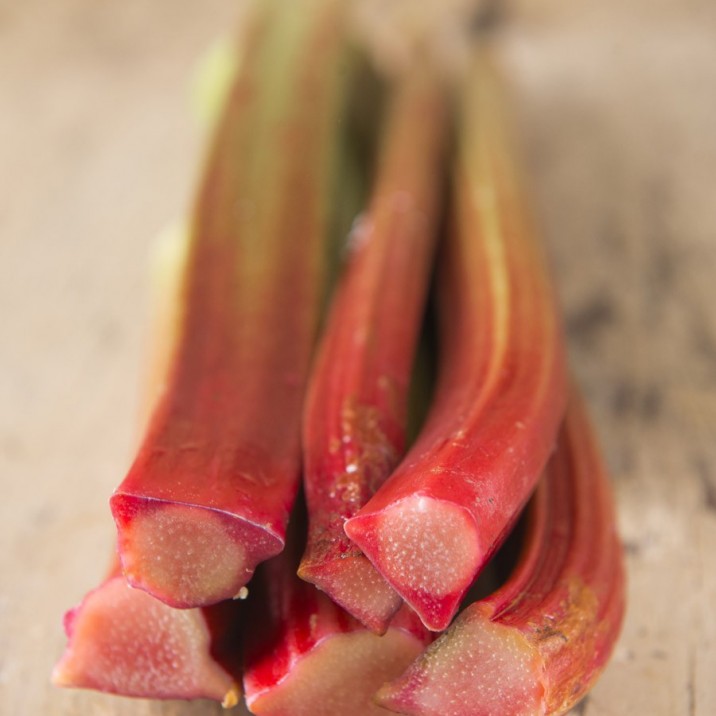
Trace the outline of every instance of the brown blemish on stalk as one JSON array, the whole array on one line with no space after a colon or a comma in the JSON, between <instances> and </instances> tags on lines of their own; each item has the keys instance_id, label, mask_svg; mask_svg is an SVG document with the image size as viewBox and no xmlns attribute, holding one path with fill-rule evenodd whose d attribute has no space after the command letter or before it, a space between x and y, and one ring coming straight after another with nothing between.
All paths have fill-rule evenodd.
<instances>
[{"instance_id":1,"label":"brown blemish on stalk","mask_svg":"<svg viewBox=\"0 0 716 716\"><path fill-rule=\"evenodd\" d=\"M543 642L555 638L559 639L566 643L569 641L568 637L558 629L553 626L547 625L538 629L536 633L536 640L539 642Z\"/></svg>"},{"instance_id":2,"label":"brown blemish on stalk","mask_svg":"<svg viewBox=\"0 0 716 716\"><path fill-rule=\"evenodd\" d=\"M345 400L341 412L340 438L333 438L329 448L331 455L342 456L343 470L331 488L331 497L338 496L344 505L332 515L330 523L313 532L310 565L318 565L336 550L336 530L342 535L345 520L363 506L383 483L398 462L399 453L387 438L382 426L381 413L377 407L370 405L359 405L353 396ZM359 548L345 540L345 550L339 555L341 559L362 557L363 553ZM383 377L379 387L390 395L395 392L387 378ZM299 576L310 581L309 571L299 568Z\"/></svg>"},{"instance_id":3,"label":"brown blemish on stalk","mask_svg":"<svg viewBox=\"0 0 716 716\"><path fill-rule=\"evenodd\" d=\"M336 541L333 535L332 526L337 522L341 527L345 520L343 517L338 516L326 527L321 529L320 533L313 535L310 561L301 563L296 573L303 579L310 582L314 579L311 569L317 565L322 565L334 551ZM339 559L346 559L352 557L358 557L362 555L361 551L350 542L345 552L339 554Z\"/></svg>"},{"instance_id":4,"label":"brown blemish on stalk","mask_svg":"<svg viewBox=\"0 0 716 716\"><path fill-rule=\"evenodd\" d=\"M336 486L345 502L361 507L375 492L385 480L398 461L398 453L386 436L381 425L380 412L375 406L365 405L357 405L353 398L345 400L341 414L341 423L342 445L345 461L345 470L336 481Z\"/></svg>"},{"instance_id":5,"label":"brown blemish on stalk","mask_svg":"<svg viewBox=\"0 0 716 716\"><path fill-rule=\"evenodd\" d=\"M545 622L531 625L532 641L545 663L553 662L558 665L567 658L572 665L575 663L588 664L594 657L599 630L585 629L586 626L598 623L598 600L594 592L577 577L569 579L567 587L567 596L557 610L557 615L548 616ZM554 679L546 693L549 713L562 713L574 702L576 694L584 690L584 669L563 668L557 667L556 672L572 678Z\"/></svg>"}]
</instances>

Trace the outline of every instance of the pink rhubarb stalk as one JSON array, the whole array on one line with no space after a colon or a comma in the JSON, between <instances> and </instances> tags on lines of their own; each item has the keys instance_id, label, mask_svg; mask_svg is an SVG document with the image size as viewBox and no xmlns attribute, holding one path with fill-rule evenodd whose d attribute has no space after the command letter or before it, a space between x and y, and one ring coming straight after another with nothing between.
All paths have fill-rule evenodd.
<instances>
[{"instance_id":1,"label":"pink rhubarb stalk","mask_svg":"<svg viewBox=\"0 0 716 716\"><path fill-rule=\"evenodd\" d=\"M441 258L439 282L440 369L434 402L421 435L393 475L359 513L345 524L345 531L431 630L441 630L448 626L466 590L503 539L535 485L554 447L566 400L565 359L561 324L537 235L530 220L528 202L521 188L497 78L486 60L478 58L464 86L453 185L452 223Z\"/></svg>"},{"instance_id":2,"label":"pink rhubarb stalk","mask_svg":"<svg viewBox=\"0 0 716 716\"><path fill-rule=\"evenodd\" d=\"M262 566L256 578L261 584L252 590L247 636L247 649L244 670L244 689L247 704L252 713L267 716L377 716L388 713L373 703L373 697L378 687L400 674L412 662L431 640L431 635L407 607L397 613L386 633L381 636L374 634L312 585L300 580L296 575L297 560L285 553Z\"/></svg>"},{"instance_id":3,"label":"pink rhubarb stalk","mask_svg":"<svg viewBox=\"0 0 716 716\"><path fill-rule=\"evenodd\" d=\"M624 576L622 552L616 532L615 517L608 479L582 405L575 397L570 407L558 447L531 503L522 556L510 579L494 594L465 608L448 630L401 677L379 691L379 702L391 710L414 716L541 716L564 714L580 700L604 668L619 632L624 610Z\"/></svg>"},{"instance_id":4,"label":"pink rhubarb stalk","mask_svg":"<svg viewBox=\"0 0 716 716\"><path fill-rule=\"evenodd\" d=\"M343 4L338 0L305 0L290 3L257 1L245 38L240 68L219 126L190 224L191 235L175 351L167 371L164 387L131 470L110 501L117 526L122 567L129 582L174 607L204 606L234 596L249 579L257 563L282 551L287 520L300 477L300 422L304 389L324 291L330 195L343 89L346 84L342 24Z\"/></svg>"},{"instance_id":5,"label":"pink rhubarb stalk","mask_svg":"<svg viewBox=\"0 0 716 716\"><path fill-rule=\"evenodd\" d=\"M440 81L426 67L415 67L394 86L378 163L377 176L368 211L353 232L348 262L335 296L309 388L303 433L305 456L304 482L309 511L309 537L298 575L325 591L331 598L374 631L382 633L402 601L345 534L342 525L364 505L393 470L404 451L408 388L427 291L436 237L448 114L446 96Z\"/></svg>"},{"instance_id":6,"label":"pink rhubarb stalk","mask_svg":"<svg viewBox=\"0 0 716 716\"><path fill-rule=\"evenodd\" d=\"M240 696L240 646L239 637L241 604L228 602L201 609L175 610L142 591L129 588L117 563L101 585L87 594L80 605L66 613L64 623L68 644L51 677L56 686L93 689L118 695L158 699L213 699L228 707L236 705Z\"/></svg>"}]
</instances>

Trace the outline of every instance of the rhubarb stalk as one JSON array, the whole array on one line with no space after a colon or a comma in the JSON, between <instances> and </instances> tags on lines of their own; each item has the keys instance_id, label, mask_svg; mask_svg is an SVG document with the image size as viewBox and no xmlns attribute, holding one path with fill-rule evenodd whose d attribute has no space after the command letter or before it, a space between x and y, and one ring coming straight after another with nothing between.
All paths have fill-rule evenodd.
<instances>
[{"instance_id":1,"label":"rhubarb stalk","mask_svg":"<svg viewBox=\"0 0 716 716\"><path fill-rule=\"evenodd\" d=\"M237 76L226 102L190 223L190 242L175 349L162 392L133 465L111 500L124 573L131 584L145 590L172 606L185 608L210 604L235 596L250 577L257 563L281 551L300 472L300 421L303 393L323 296L331 186L343 95L346 85L345 42L342 29L343 4L338 0L304 0L287 4L268 0L256 3L246 31Z\"/></svg>"},{"instance_id":2,"label":"rhubarb stalk","mask_svg":"<svg viewBox=\"0 0 716 716\"><path fill-rule=\"evenodd\" d=\"M124 696L163 699L186 699L205 698L219 701L227 708L237 704L240 696L241 660L240 630L243 606L231 601L209 607L184 610L173 609L143 591L129 588L121 572L119 559L115 556L107 576L98 587L88 593L80 604L65 614L64 625L68 643L60 660L53 671L52 680L56 686L93 689ZM152 264L152 315L147 376L143 387L142 418L143 423L161 387L167 365L176 343L176 314L182 281L186 267L187 244L185 227L180 225L164 232L158 241Z\"/></svg>"},{"instance_id":3,"label":"rhubarb stalk","mask_svg":"<svg viewBox=\"0 0 716 716\"><path fill-rule=\"evenodd\" d=\"M431 635L416 616L406 608L398 612L384 636L375 635L313 586L296 577L297 553L292 555L290 545L286 551L261 567L256 577L257 584L250 595L246 656L244 668L244 689L247 704L252 713L267 716L377 716L387 712L373 703L373 696L378 687L400 674L418 655L431 640Z\"/></svg>"},{"instance_id":4,"label":"rhubarb stalk","mask_svg":"<svg viewBox=\"0 0 716 716\"><path fill-rule=\"evenodd\" d=\"M227 708L237 704L240 696L240 613L242 604L227 602L204 608L177 611L142 591L129 588L117 562L101 585L87 594L80 605L67 612L63 622L69 642L51 677L56 686L93 689L124 696L160 699L212 699L220 702Z\"/></svg>"},{"instance_id":5,"label":"rhubarb stalk","mask_svg":"<svg viewBox=\"0 0 716 716\"><path fill-rule=\"evenodd\" d=\"M518 175L518 166L507 130L499 80L488 61L478 57L463 88L454 174L451 224L440 260L439 290L440 363L435 398L425 426L411 450L388 481L344 527L350 537L431 630L442 630L448 625L468 587L501 542L532 491L554 447L566 400L565 359L561 326L552 289Z\"/></svg>"},{"instance_id":6,"label":"rhubarb stalk","mask_svg":"<svg viewBox=\"0 0 716 716\"><path fill-rule=\"evenodd\" d=\"M448 111L445 92L439 79L425 67L416 66L393 87L377 168L377 175L368 211L358 222L350 240L348 261L334 298L310 384L303 430L305 458L304 482L310 520L308 542L298 575L325 591L331 598L376 632L382 633L402 601L345 534L342 525L363 506L393 470L404 450L408 385L428 287L436 237Z\"/></svg>"},{"instance_id":7,"label":"rhubarb stalk","mask_svg":"<svg viewBox=\"0 0 716 716\"><path fill-rule=\"evenodd\" d=\"M498 591L464 609L453 624L401 677L379 691L378 701L388 709L415 716L545 716L566 713L584 695L604 668L618 635L624 611L624 571L609 482L581 402L575 397L570 406L558 447L531 503L523 553L514 573Z\"/></svg>"}]
</instances>

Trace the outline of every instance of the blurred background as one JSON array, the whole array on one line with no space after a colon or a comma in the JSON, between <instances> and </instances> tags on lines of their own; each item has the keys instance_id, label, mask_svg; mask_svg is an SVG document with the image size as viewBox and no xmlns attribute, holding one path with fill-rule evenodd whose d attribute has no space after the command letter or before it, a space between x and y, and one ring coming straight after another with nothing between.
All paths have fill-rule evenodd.
<instances>
[{"instance_id":1,"label":"blurred background","mask_svg":"<svg viewBox=\"0 0 716 716\"><path fill-rule=\"evenodd\" d=\"M565 311L574 370L583 385L613 474L629 568L629 607L623 635L607 673L575 712L584 716L710 716L716 713L716 236L716 4L711 0L496 0L485 14L510 74L536 201ZM114 536L107 500L128 465L136 430L143 351L147 341L150 246L160 229L184 214L197 174L203 133L188 100L195 65L208 46L236 23L243 3L229 0L53 0L0 1L0 656L0 713L178 715L219 713L213 706L145 703L52 689L47 679L64 643L60 617L103 575Z\"/></svg>"}]
</instances>

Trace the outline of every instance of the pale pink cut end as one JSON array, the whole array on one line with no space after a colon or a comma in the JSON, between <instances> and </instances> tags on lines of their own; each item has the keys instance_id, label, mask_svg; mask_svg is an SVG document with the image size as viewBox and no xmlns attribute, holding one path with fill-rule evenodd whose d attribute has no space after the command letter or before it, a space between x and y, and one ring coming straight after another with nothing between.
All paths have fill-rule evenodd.
<instances>
[{"instance_id":1,"label":"pale pink cut end","mask_svg":"<svg viewBox=\"0 0 716 716\"><path fill-rule=\"evenodd\" d=\"M541 660L536 652L517 629L493 623L478 613L472 612L469 616L465 614L398 679L381 689L377 695L377 702L388 709L413 716L542 716L544 712L541 679Z\"/></svg>"},{"instance_id":2,"label":"pale pink cut end","mask_svg":"<svg viewBox=\"0 0 716 716\"><path fill-rule=\"evenodd\" d=\"M130 583L175 608L188 608L209 605L239 596L240 590L250 579L258 563L280 552L283 546L282 542L267 530L228 514L206 508L182 504L140 500L125 496L120 497L133 504L128 519L117 515L123 510L115 495L112 506L118 525L120 556L125 577Z\"/></svg>"},{"instance_id":3,"label":"pale pink cut end","mask_svg":"<svg viewBox=\"0 0 716 716\"><path fill-rule=\"evenodd\" d=\"M359 555L334 560L320 564L301 565L298 573L301 578L315 585L370 630L377 634L384 634L390 621L402 604L402 599L377 571L365 556Z\"/></svg>"},{"instance_id":4,"label":"pale pink cut end","mask_svg":"<svg viewBox=\"0 0 716 716\"><path fill-rule=\"evenodd\" d=\"M416 611L427 628L436 631L445 629L454 615L462 596L473 580L480 562L480 551L474 522L466 511L451 503L422 496L413 496L393 504L381 511L357 516L347 521L345 527L346 532L405 601Z\"/></svg>"},{"instance_id":5,"label":"pale pink cut end","mask_svg":"<svg viewBox=\"0 0 716 716\"><path fill-rule=\"evenodd\" d=\"M419 641L406 633L390 629L386 635L380 636L364 631L338 635L328 638L309 655L300 660L279 684L264 692L252 694L249 678L245 682L247 703L252 713L265 716L387 716L386 711L373 703L373 696L379 687L402 672L410 662L414 660L422 648Z\"/></svg>"},{"instance_id":6,"label":"pale pink cut end","mask_svg":"<svg viewBox=\"0 0 716 716\"><path fill-rule=\"evenodd\" d=\"M141 591L131 589L122 577L116 577L89 593L81 605L67 614L65 624L69 639L65 652L53 671L52 682L58 686L86 688L132 697L185 699L206 698L230 704L238 703L239 688L230 675L213 660L210 653L210 636L200 610L174 610Z\"/></svg>"}]
</instances>

